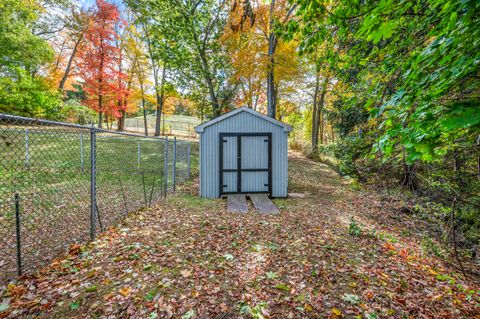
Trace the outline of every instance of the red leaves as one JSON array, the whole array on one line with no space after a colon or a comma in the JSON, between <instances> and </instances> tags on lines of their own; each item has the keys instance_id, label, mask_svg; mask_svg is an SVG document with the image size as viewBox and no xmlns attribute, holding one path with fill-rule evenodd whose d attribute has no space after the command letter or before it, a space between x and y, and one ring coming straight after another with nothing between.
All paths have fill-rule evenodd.
<instances>
[{"instance_id":1,"label":"red leaves","mask_svg":"<svg viewBox=\"0 0 480 319\"><path fill-rule=\"evenodd\" d=\"M121 70L122 57L121 48L118 47L119 36L117 29L122 28L125 23L121 20L117 6L104 0L96 0L97 9L93 12L89 26L86 31L85 36L86 43L79 52L81 63L79 63L79 74L85 82L84 89L87 96L85 104L95 110L118 118L121 114L120 111L126 109L123 100L129 93L124 83L127 76Z\"/></svg>"}]
</instances>

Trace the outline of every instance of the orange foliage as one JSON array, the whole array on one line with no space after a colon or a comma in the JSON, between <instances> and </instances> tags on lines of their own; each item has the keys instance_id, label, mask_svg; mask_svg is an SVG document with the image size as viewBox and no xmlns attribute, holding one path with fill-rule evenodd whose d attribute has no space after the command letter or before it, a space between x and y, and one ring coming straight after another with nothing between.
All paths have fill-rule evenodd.
<instances>
[{"instance_id":1,"label":"orange foliage","mask_svg":"<svg viewBox=\"0 0 480 319\"><path fill-rule=\"evenodd\" d=\"M237 4L230 13L228 22L221 40L227 49L234 69L233 81L239 84L240 91L235 101L236 106L246 105L257 110L262 110L266 100L266 77L268 61L267 53L268 49L269 19L269 4L259 3L254 3L254 21L249 17L242 23L244 13L242 7ZM299 76L299 65L296 51L298 43L279 41L275 57L275 73L276 83L279 87L291 85L290 81ZM277 1L276 12L277 17L285 16L287 12L287 0Z\"/></svg>"}]
</instances>

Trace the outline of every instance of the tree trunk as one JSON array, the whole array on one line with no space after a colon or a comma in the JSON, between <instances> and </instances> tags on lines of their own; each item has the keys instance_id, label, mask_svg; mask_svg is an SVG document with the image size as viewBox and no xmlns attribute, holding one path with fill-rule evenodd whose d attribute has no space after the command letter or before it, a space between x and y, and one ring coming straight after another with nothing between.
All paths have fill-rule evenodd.
<instances>
[{"instance_id":1,"label":"tree trunk","mask_svg":"<svg viewBox=\"0 0 480 319\"><path fill-rule=\"evenodd\" d=\"M99 109L99 113L98 113L99 115L98 128L102 128L102 120L103 116L102 107L103 107L102 102L103 102L102 100L102 96L100 93L98 97Z\"/></svg>"},{"instance_id":2,"label":"tree trunk","mask_svg":"<svg viewBox=\"0 0 480 319\"><path fill-rule=\"evenodd\" d=\"M324 121L323 108L322 111L320 113L319 133L320 144L324 145Z\"/></svg>"},{"instance_id":3,"label":"tree trunk","mask_svg":"<svg viewBox=\"0 0 480 319\"><path fill-rule=\"evenodd\" d=\"M311 138L311 149L312 155L316 154L318 147L318 130L319 130L317 117L318 109L318 101L319 85L319 81L320 75L317 69L315 88L313 99L312 119Z\"/></svg>"},{"instance_id":4,"label":"tree trunk","mask_svg":"<svg viewBox=\"0 0 480 319\"><path fill-rule=\"evenodd\" d=\"M59 89L63 90L69 75L73 61L79 46L83 38L83 34L81 34L78 39L75 43L72 53L69 58L66 68L60 83L59 85Z\"/></svg>"},{"instance_id":5,"label":"tree trunk","mask_svg":"<svg viewBox=\"0 0 480 319\"><path fill-rule=\"evenodd\" d=\"M164 100L164 84L166 76L166 70L167 66L165 61L163 66L162 73L162 77L161 81L160 88L158 88L158 75L157 77L155 81L156 81L156 94L157 102L156 113L155 136L160 136L161 124L161 117L163 112Z\"/></svg>"},{"instance_id":6,"label":"tree trunk","mask_svg":"<svg viewBox=\"0 0 480 319\"><path fill-rule=\"evenodd\" d=\"M403 175L402 179L401 186L405 187L412 191L414 191L418 188L417 185L415 173L412 166L406 162L405 154L405 150L403 150Z\"/></svg>"},{"instance_id":7,"label":"tree trunk","mask_svg":"<svg viewBox=\"0 0 480 319\"><path fill-rule=\"evenodd\" d=\"M199 46L198 48L199 54L204 70L204 74L205 80L207 84L212 105L214 119L215 118L219 116L221 112L220 107L215 91L212 79L211 78L210 72L207 59L206 58L205 53Z\"/></svg>"},{"instance_id":8,"label":"tree trunk","mask_svg":"<svg viewBox=\"0 0 480 319\"><path fill-rule=\"evenodd\" d=\"M125 110L119 110L121 111L121 115L118 119L117 124L117 131L124 131L125 129L125 122L126 114Z\"/></svg>"},{"instance_id":9,"label":"tree trunk","mask_svg":"<svg viewBox=\"0 0 480 319\"><path fill-rule=\"evenodd\" d=\"M144 93L144 89L143 80L140 80L141 99L142 105L143 114L144 124L144 128L145 136L148 136L148 132L147 117L145 98Z\"/></svg>"},{"instance_id":10,"label":"tree trunk","mask_svg":"<svg viewBox=\"0 0 480 319\"><path fill-rule=\"evenodd\" d=\"M275 84L275 79L274 70L275 60L274 56L276 49L277 43L277 39L273 31L274 17L275 0L271 0L269 18L269 26L268 49L268 54L267 77L267 96L268 116L275 118L277 109L277 94Z\"/></svg>"},{"instance_id":11,"label":"tree trunk","mask_svg":"<svg viewBox=\"0 0 480 319\"><path fill-rule=\"evenodd\" d=\"M318 150L318 139L320 127L320 123L321 119L320 118L323 111L328 85L329 79L328 77L324 79L322 86L320 95L318 101L314 101L314 111L312 122L312 152L315 154ZM314 100L318 98L319 84L319 74L317 74L316 87L314 96ZM334 133L332 128L332 140ZM322 136L323 134L323 128L322 130Z\"/></svg>"}]
</instances>

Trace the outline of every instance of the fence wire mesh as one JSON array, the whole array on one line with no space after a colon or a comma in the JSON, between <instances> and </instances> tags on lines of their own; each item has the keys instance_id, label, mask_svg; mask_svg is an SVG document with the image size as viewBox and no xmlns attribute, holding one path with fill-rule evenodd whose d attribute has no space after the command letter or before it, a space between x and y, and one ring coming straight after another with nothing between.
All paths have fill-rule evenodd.
<instances>
[{"instance_id":1,"label":"fence wire mesh","mask_svg":"<svg viewBox=\"0 0 480 319\"><path fill-rule=\"evenodd\" d=\"M5 282L18 274L31 272L46 264L65 250L71 244L85 242L107 228L116 224L128 213L149 206L158 201L170 191L175 189L175 183L183 182L189 177L190 165L189 153L185 156L185 149L190 149L189 142L106 131L91 127L25 118L0 113L0 239L0 282Z\"/></svg>"}]
</instances>

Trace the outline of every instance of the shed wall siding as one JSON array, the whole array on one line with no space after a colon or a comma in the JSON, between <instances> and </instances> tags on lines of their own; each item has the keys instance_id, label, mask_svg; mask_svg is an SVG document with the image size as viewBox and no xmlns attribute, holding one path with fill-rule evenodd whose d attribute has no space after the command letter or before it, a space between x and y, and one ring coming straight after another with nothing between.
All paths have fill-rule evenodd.
<instances>
[{"instance_id":1,"label":"shed wall siding","mask_svg":"<svg viewBox=\"0 0 480 319\"><path fill-rule=\"evenodd\" d=\"M257 133L268 132L272 133L272 197L286 197L288 184L288 155L287 134L283 128L246 112L242 112L231 117L219 122L205 128L204 132L200 134L200 194L202 197L213 198L219 197L219 133L247 133L252 132ZM255 159L259 155L246 152L242 155L248 163Z\"/></svg>"}]
</instances>

